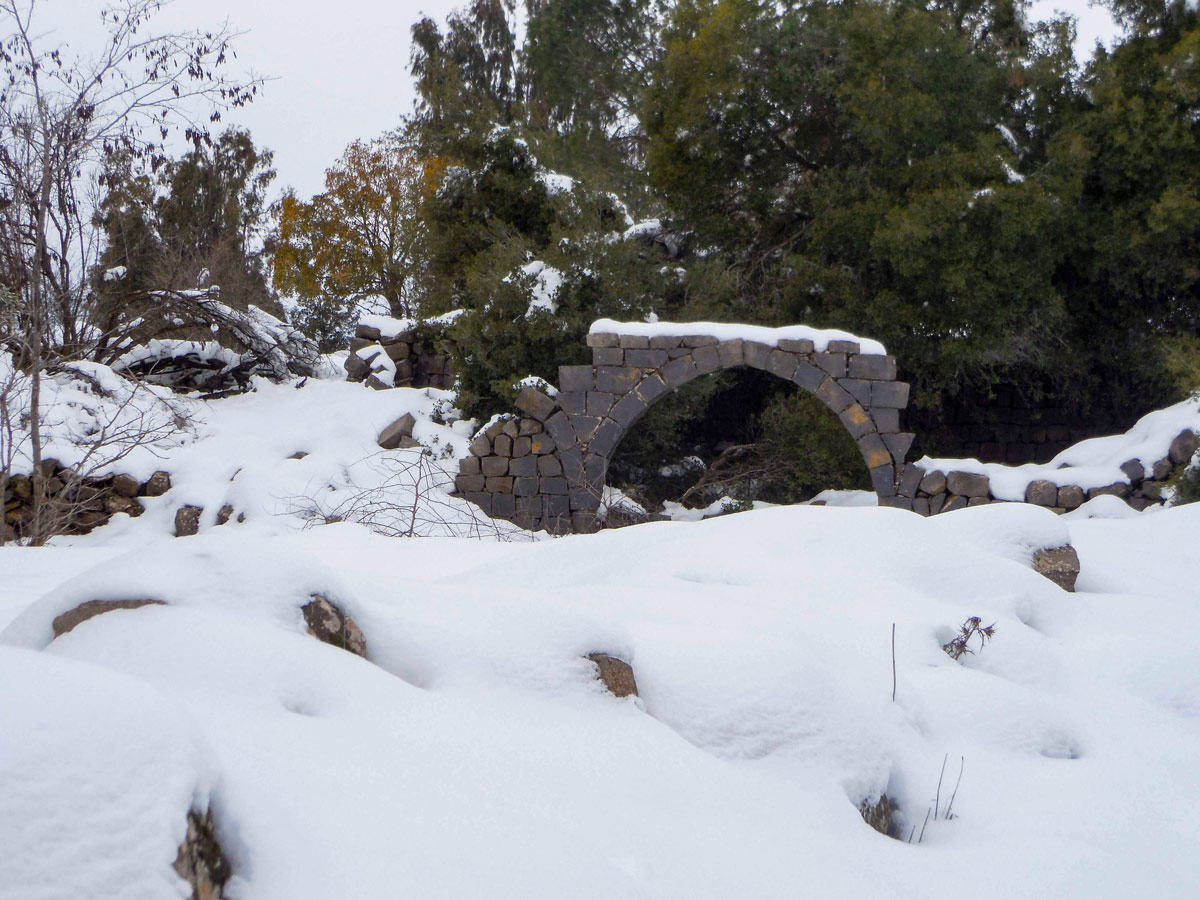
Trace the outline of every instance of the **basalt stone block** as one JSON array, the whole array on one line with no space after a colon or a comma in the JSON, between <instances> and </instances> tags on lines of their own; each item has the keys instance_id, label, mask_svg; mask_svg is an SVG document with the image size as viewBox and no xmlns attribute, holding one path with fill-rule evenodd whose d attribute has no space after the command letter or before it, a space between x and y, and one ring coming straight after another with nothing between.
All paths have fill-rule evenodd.
<instances>
[{"instance_id":1,"label":"basalt stone block","mask_svg":"<svg viewBox=\"0 0 1200 900\"><path fill-rule=\"evenodd\" d=\"M870 417L860 404L853 403L839 414L839 418L848 432L856 439L874 430Z\"/></svg>"},{"instance_id":2,"label":"basalt stone block","mask_svg":"<svg viewBox=\"0 0 1200 900\"><path fill-rule=\"evenodd\" d=\"M649 349L649 336L623 335L619 335L619 346L624 349Z\"/></svg>"},{"instance_id":3,"label":"basalt stone block","mask_svg":"<svg viewBox=\"0 0 1200 900\"><path fill-rule=\"evenodd\" d=\"M551 416L545 423L547 431L553 438L558 449L566 449L576 444L576 435L566 414L561 411Z\"/></svg>"},{"instance_id":4,"label":"basalt stone block","mask_svg":"<svg viewBox=\"0 0 1200 900\"><path fill-rule=\"evenodd\" d=\"M540 455L553 453L556 448L556 443L550 434L544 432L539 434L530 435L531 444L530 446L531 452L535 455Z\"/></svg>"},{"instance_id":5,"label":"basalt stone block","mask_svg":"<svg viewBox=\"0 0 1200 900\"><path fill-rule=\"evenodd\" d=\"M842 378L837 381L855 400L861 406L869 408L871 401L871 382L865 380L854 378Z\"/></svg>"},{"instance_id":6,"label":"basalt stone block","mask_svg":"<svg viewBox=\"0 0 1200 900\"><path fill-rule=\"evenodd\" d=\"M973 497L968 499L968 507L973 507L986 505L992 502L990 497L984 496L979 497Z\"/></svg>"},{"instance_id":7,"label":"basalt stone block","mask_svg":"<svg viewBox=\"0 0 1200 900\"><path fill-rule=\"evenodd\" d=\"M484 490L486 485L485 475L479 474L471 475L460 475L456 478L455 485L457 491L461 494L467 494Z\"/></svg>"},{"instance_id":8,"label":"basalt stone block","mask_svg":"<svg viewBox=\"0 0 1200 900\"><path fill-rule=\"evenodd\" d=\"M935 515L943 511L947 496L944 492L929 497L930 515Z\"/></svg>"},{"instance_id":9,"label":"basalt stone block","mask_svg":"<svg viewBox=\"0 0 1200 900\"><path fill-rule=\"evenodd\" d=\"M880 435L897 465L902 464L907 455L916 436L911 433L890 433Z\"/></svg>"},{"instance_id":10,"label":"basalt stone block","mask_svg":"<svg viewBox=\"0 0 1200 900\"><path fill-rule=\"evenodd\" d=\"M519 497L531 497L539 492L539 479L536 477L516 477L513 482L513 494Z\"/></svg>"},{"instance_id":11,"label":"basalt stone block","mask_svg":"<svg viewBox=\"0 0 1200 900\"><path fill-rule=\"evenodd\" d=\"M1168 456L1173 465L1182 465L1188 463L1200 445L1200 439L1195 432L1189 429L1185 429L1173 440L1169 447Z\"/></svg>"},{"instance_id":12,"label":"basalt stone block","mask_svg":"<svg viewBox=\"0 0 1200 900\"><path fill-rule=\"evenodd\" d=\"M715 343L695 348L692 354L692 358L695 364L698 374L708 374L716 371L721 367L719 345Z\"/></svg>"},{"instance_id":13,"label":"basalt stone block","mask_svg":"<svg viewBox=\"0 0 1200 900\"><path fill-rule=\"evenodd\" d=\"M1069 510L1076 509L1084 502L1085 498L1083 490L1077 486L1070 485L1059 487L1057 493L1057 506Z\"/></svg>"},{"instance_id":14,"label":"basalt stone block","mask_svg":"<svg viewBox=\"0 0 1200 900\"><path fill-rule=\"evenodd\" d=\"M570 517L570 503L569 496L565 495L544 495L542 499L544 504L544 517Z\"/></svg>"},{"instance_id":15,"label":"basalt stone block","mask_svg":"<svg viewBox=\"0 0 1200 900\"><path fill-rule=\"evenodd\" d=\"M719 344L719 340L714 336L710 335L688 335L683 337L681 342L684 347L696 348Z\"/></svg>"},{"instance_id":16,"label":"basalt stone block","mask_svg":"<svg viewBox=\"0 0 1200 900\"><path fill-rule=\"evenodd\" d=\"M853 398L831 377L826 377L814 393L834 412L839 413L853 402Z\"/></svg>"},{"instance_id":17,"label":"basalt stone block","mask_svg":"<svg viewBox=\"0 0 1200 900\"><path fill-rule=\"evenodd\" d=\"M847 362L845 353L823 352L812 354L811 361L828 374L836 378L841 378L847 376Z\"/></svg>"},{"instance_id":18,"label":"basalt stone block","mask_svg":"<svg viewBox=\"0 0 1200 900\"><path fill-rule=\"evenodd\" d=\"M519 435L519 428L516 418L508 418L502 421L501 432L514 440Z\"/></svg>"},{"instance_id":19,"label":"basalt stone block","mask_svg":"<svg viewBox=\"0 0 1200 900\"><path fill-rule=\"evenodd\" d=\"M1173 469L1173 464L1169 458L1163 458L1154 463L1152 469L1152 476L1155 481L1163 481L1170 477Z\"/></svg>"},{"instance_id":20,"label":"basalt stone block","mask_svg":"<svg viewBox=\"0 0 1200 900\"><path fill-rule=\"evenodd\" d=\"M520 436L527 436L540 433L544 430L540 420L531 418L522 418L517 429Z\"/></svg>"},{"instance_id":21,"label":"basalt stone block","mask_svg":"<svg viewBox=\"0 0 1200 900\"><path fill-rule=\"evenodd\" d=\"M619 339L618 335L609 333L592 333L587 336L586 340L587 346L594 348L612 348L619 347Z\"/></svg>"},{"instance_id":22,"label":"basalt stone block","mask_svg":"<svg viewBox=\"0 0 1200 900\"><path fill-rule=\"evenodd\" d=\"M788 352L807 355L815 352L815 346L812 340L806 339L780 339L778 342L778 348Z\"/></svg>"},{"instance_id":23,"label":"basalt stone block","mask_svg":"<svg viewBox=\"0 0 1200 900\"><path fill-rule=\"evenodd\" d=\"M144 599L110 600L93 600L84 602L55 618L51 624L55 638L63 635L89 619L107 612L120 609L129 610L151 605L167 605L163 600Z\"/></svg>"},{"instance_id":24,"label":"basalt stone block","mask_svg":"<svg viewBox=\"0 0 1200 900\"><path fill-rule=\"evenodd\" d=\"M871 410L877 431L882 434L900 432L899 414L899 410L892 408L880 408Z\"/></svg>"},{"instance_id":25,"label":"basalt stone block","mask_svg":"<svg viewBox=\"0 0 1200 900\"><path fill-rule=\"evenodd\" d=\"M480 474L481 470L481 462L480 458L472 455L459 460L459 474L468 476Z\"/></svg>"},{"instance_id":26,"label":"basalt stone block","mask_svg":"<svg viewBox=\"0 0 1200 900\"><path fill-rule=\"evenodd\" d=\"M1089 500L1097 496L1106 495L1113 495L1123 499L1129 496L1132 491L1131 486L1124 482L1115 482L1106 486L1089 489L1086 496Z\"/></svg>"},{"instance_id":27,"label":"basalt stone block","mask_svg":"<svg viewBox=\"0 0 1200 900\"><path fill-rule=\"evenodd\" d=\"M794 383L811 392L815 393L827 376L825 372L809 362L800 359L791 377Z\"/></svg>"},{"instance_id":28,"label":"basalt stone block","mask_svg":"<svg viewBox=\"0 0 1200 900\"><path fill-rule=\"evenodd\" d=\"M743 352L745 364L754 368L765 370L770 354L774 348L762 343L751 341L744 341L743 348Z\"/></svg>"},{"instance_id":29,"label":"basalt stone block","mask_svg":"<svg viewBox=\"0 0 1200 900\"><path fill-rule=\"evenodd\" d=\"M536 522L544 517L545 499L542 495L528 496L516 495L515 506L516 517Z\"/></svg>"},{"instance_id":30,"label":"basalt stone block","mask_svg":"<svg viewBox=\"0 0 1200 900\"><path fill-rule=\"evenodd\" d=\"M720 342L717 346L721 368L729 368L744 365L744 342L740 339L733 339Z\"/></svg>"},{"instance_id":31,"label":"basalt stone block","mask_svg":"<svg viewBox=\"0 0 1200 900\"><path fill-rule=\"evenodd\" d=\"M153 473L149 479L143 484L140 490L141 495L151 497L156 497L165 494L171 487L171 479L169 473L160 470Z\"/></svg>"},{"instance_id":32,"label":"basalt stone block","mask_svg":"<svg viewBox=\"0 0 1200 900\"><path fill-rule=\"evenodd\" d=\"M589 445L592 452L608 456L615 448L623 435L624 431L620 424L611 419L603 421Z\"/></svg>"},{"instance_id":33,"label":"basalt stone block","mask_svg":"<svg viewBox=\"0 0 1200 900\"><path fill-rule=\"evenodd\" d=\"M588 392L586 396L586 413L591 416L597 416L602 417L608 415L614 403L615 399L613 394L605 392Z\"/></svg>"},{"instance_id":34,"label":"basalt stone block","mask_svg":"<svg viewBox=\"0 0 1200 900\"><path fill-rule=\"evenodd\" d=\"M1053 507L1058 505L1058 486L1052 482L1040 479L1031 482L1026 488L1025 497L1026 503L1047 507Z\"/></svg>"},{"instance_id":35,"label":"basalt stone block","mask_svg":"<svg viewBox=\"0 0 1200 900\"><path fill-rule=\"evenodd\" d=\"M513 439L508 435L503 433L493 438L493 451L497 456L506 457L512 457Z\"/></svg>"},{"instance_id":36,"label":"basalt stone block","mask_svg":"<svg viewBox=\"0 0 1200 900\"><path fill-rule=\"evenodd\" d=\"M773 349L768 356L767 371L787 380L791 380L799 361L794 354L777 349Z\"/></svg>"},{"instance_id":37,"label":"basalt stone block","mask_svg":"<svg viewBox=\"0 0 1200 900\"><path fill-rule=\"evenodd\" d=\"M602 489L607 468L607 460L603 457L597 454L590 454L585 461L584 468L586 483Z\"/></svg>"},{"instance_id":38,"label":"basalt stone block","mask_svg":"<svg viewBox=\"0 0 1200 900\"><path fill-rule=\"evenodd\" d=\"M573 512L578 511L595 511L598 507L598 499L590 490L584 489L572 490L569 495L571 508Z\"/></svg>"},{"instance_id":39,"label":"basalt stone block","mask_svg":"<svg viewBox=\"0 0 1200 900\"><path fill-rule=\"evenodd\" d=\"M918 497L912 500L912 510L919 515L926 516L930 516L930 503L928 498Z\"/></svg>"},{"instance_id":40,"label":"basalt stone block","mask_svg":"<svg viewBox=\"0 0 1200 900\"><path fill-rule=\"evenodd\" d=\"M381 341L381 334L380 329L359 323L356 327L355 332L355 338L373 342Z\"/></svg>"},{"instance_id":41,"label":"basalt stone block","mask_svg":"<svg viewBox=\"0 0 1200 900\"><path fill-rule=\"evenodd\" d=\"M919 491L928 495L936 495L946 493L947 481L945 474L939 471L934 471L926 474L922 479L919 485Z\"/></svg>"},{"instance_id":42,"label":"basalt stone block","mask_svg":"<svg viewBox=\"0 0 1200 900\"><path fill-rule=\"evenodd\" d=\"M203 511L203 507L191 505L185 505L176 510L174 521L175 537L191 536L197 534L199 529L199 521Z\"/></svg>"},{"instance_id":43,"label":"basalt stone block","mask_svg":"<svg viewBox=\"0 0 1200 900\"><path fill-rule=\"evenodd\" d=\"M1035 571L1047 578L1068 592L1074 592L1077 579L1080 572L1080 562L1076 550L1069 544L1056 548L1038 550L1033 557L1032 564Z\"/></svg>"},{"instance_id":44,"label":"basalt stone block","mask_svg":"<svg viewBox=\"0 0 1200 900\"><path fill-rule=\"evenodd\" d=\"M113 492L119 496L127 498L134 498L138 496L140 486L137 480L131 476L123 474L114 476L111 486Z\"/></svg>"},{"instance_id":45,"label":"basalt stone block","mask_svg":"<svg viewBox=\"0 0 1200 900\"><path fill-rule=\"evenodd\" d=\"M492 515L496 517L510 519L515 515L515 497L510 493L495 493L491 495L492 497Z\"/></svg>"},{"instance_id":46,"label":"basalt stone block","mask_svg":"<svg viewBox=\"0 0 1200 900\"><path fill-rule=\"evenodd\" d=\"M667 350L645 349L643 350L630 350L624 351L625 356L624 365L653 369L665 365L669 359Z\"/></svg>"},{"instance_id":47,"label":"basalt stone block","mask_svg":"<svg viewBox=\"0 0 1200 900\"><path fill-rule=\"evenodd\" d=\"M978 497L986 497L989 492L989 481L988 476L964 472L950 472L947 477L947 489L949 493L967 498Z\"/></svg>"},{"instance_id":48,"label":"basalt stone block","mask_svg":"<svg viewBox=\"0 0 1200 900\"><path fill-rule=\"evenodd\" d=\"M899 382L875 382L872 386L872 398L871 402L872 408L876 407L902 409L907 407L910 387L907 383Z\"/></svg>"},{"instance_id":49,"label":"basalt stone block","mask_svg":"<svg viewBox=\"0 0 1200 900\"><path fill-rule=\"evenodd\" d=\"M638 696L638 690L632 667L628 662L604 653L591 653L586 658L596 665L599 679L608 691L618 698L623 698L629 696Z\"/></svg>"},{"instance_id":50,"label":"basalt stone block","mask_svg":"<svg viewBox=\"0 0 1200 900\"><path fill-rule=\"evenodd\" d=\"M630 393L623 397L612 409L610 418L626 428L633 423L647 408L646 402L636 393Z\"/></svg>"},{"instance_id":51,"label":"basalt stone block","mask_svg":"<svg viewBox=\"0 0 1200 900\"><path fill-rule=\"evenodd\" d=\"M558 404L562 411L569 416L586 414L586 398L588 392L580 391L561 392L557 397Z\"/></svg>"},{"instance_id":52,"label":"basalt stone block","mask_svg":"<svg viewBox=\"0 0 1200 900\"><path fill-rule=\"evenodd\" d=\"M1121 471L1129 478L1131 482L1139 482L1145 479L1145 471L1144 467L1140 461L1136 459L1131 459L1124 463L1120 467Z\"/></svg>"},{"instance_id":53,"label":"basalt stone block","mask_svg":"<svg viewBox=\"0 0 1200 900\"><path fill-rule=\"evenodd\" d=\"M637 369L626 367L605 367L597 368L596 389L600 391L620 395L629 392L641 378L641 374Z\"/></svg>"},{"instance_id":54,"label":"basalt stone block","mask_svg":"<svg viewBox=\"0 0 1200 900\"><path fill-rule=\"evenodd\" d=\"M886 497L882 496L878 500L878 505L882 507L896 508L910 511L914 511L914 501L910 498L899 496Z\"/></svg>"},{"instance_id":55,"label":"basalt stone block","mask_svg":"<svg viewBox=\"0 0 1200 900\"><path fill-rule=\"evenodd\" d=\"M828 342L827 349L828 352L833 352L849 354L856 354L860 353L860 346L857 342L842 340L832 340Z\"/></svg>"},{"instance_id":56,"label":"basalt stone block","mask_svg":"<svg viewBox=\"0 0 1200 900\"><path fill-rule=\"evenodd\" d=\"M505 419L498 419L489 425L484 432L486 436L492 439L504 433Z\"/></svg>"},{"instance_id":57,"label":"basalt stone block","mask_svg":"<svg viewBox=\"0 0 1200 900\"><path fill-rule=\"evenodd\" d=\"M968 501L966 497L954 495L948 495L945 503L942 508L942 512L951 512L966 508Z\"/></svg>"},{"instance_id":58,"label":"basalt stone block","mask_svg":"<svg viewBox=\"0 0 1200 900\"><path fill-rule=\"evenodd\" d=\"M367 658L367 643L364 635L357 623L339 607L322 594L313 593L310 602L300 608L308 633L324 643L336 646L363 658Z\"/></svg>"},{"instance_id":59,"label":"basalt stone block","mask_svg":"<svg viewBox=\"0 0 1200 900\"><path fill-rule=\"evenodd\" d=\"M897 492L895 481L895 472L892 464L870 468L870 475L873 488L881 499L896 496Z\"/></svg>"},{"instance_id":60,"label":"basalt stone block","mask_svg":"<svg viewBox=\"0 0 1200 900\"><path fill-rule=\"evenodd\" d=\"M538 421L543 421L553 413L555 406L555 401L537 389L530 386L523 386L515 401L516 407Z\"/></svg>"},{"instance_id":61,"label":"basalt stone block","mask_svg":"<svg viewBox=\"0 0 1200 900\"><path fill-rule=\"evenodd\" d=\"M593 365L598 366L604 365L611 366L623 366L627 364L626 355L626 351L619 348L598 348L593 351ZM630 362L629 364L636 365L637 363Z\"/></svg>"},{"instance_id":62,"label":"basalt stone block","mask_svg":"<svg viewBox=\"0 0 1200 900\"><path fill-rule=\"evenodd\" d=\"M527 436L519 436L513 440L512 455L514 459L527 456L531 451L531 439Z\"/></svg>"},{"instance_id":63,"label":"basalt stone block","mask_svg":"<svg viewBox=\"0 0 1200 900\"><path fill-rule=\"evenodd\" d=\"M867 464L868 468L873 469L884 466L892 466L892 457L879 436L873 432L868 432L857 439L856 443L863 457Z\"/></svg>"},{"instance_id":64,"label":"basalt stone block","mask_svg":"<svg viewBox=\"0 0 1200 900\"><path fill-rule=\"evenodd\" d=\"M594 511L586 509L572 510L571 520L573 531L578 534L591 534L597 532L600 528L600 522Z\"/></svg>"},{"instance_id":65,"label":"basalt stone block","mask_svg":"<svg viewBox=\"0 0 1200 900\"><path fill-rule=\"evenodd\" d=\"M692 348L686 347L679 347L668 350L668 357L672 360L684 356L688 356L692 353Z\"/></svg>"},{"instance_id":66,"label":"basalt stone block","mask_svg":"<svg viewBox=\"0 0 1200 900\"><path fill-rule=\"evenodd\" d=\"M579 441L585 443L591 440L603 419L593 416L580 415L570 417L571 424L575 431L576 436Z\"/></svg>"},{"instance_id":67,"label":"basalt stone block","mask_svg":"<svg viewBox=\"0 0 1200 900\"><path fill-rule=\"evenodd\" d=\"M870 380L885 381L896 380L897 372L895 357L875 354L857 354L848 360L848 373L850 377Z\"/></svg>"},{"instance_id":68,"label":"basalt stone block","mask_svg":"<svg viewBox=\"0 0 1200 900\"><path fill-rule=\"evenodd\" d=\"M377 442L384 450L396 450L404 447L404 438L413 439L413 429L417 425L412 413L405 413L380 433ZM416 444L410 440L409 446Z\"/></svg>"},{"instance_id":69,"label":"basalt stone block","mask_svg":"<svg viewBox=\"0 0 1200 900\"><path fill-rule=\"evenodd\" d=\"M562 464L554 454L537 457L529 457L536 461L536 471L538 475L545 476L561 476L563 471Z\"/></svg>"},{"instance_id":70,"label":"basalt stone block","mask_svg":"<svg viewBox=\"0 0 1200 900\"><path fill-rule=\"evenodd\" d=\"M669 388L677 388L695 378L698 373L694 362L690 356L679 357L667 364L661 372L663 378Z\"/></svg>"},{"instance_id":71,"label":"basalt stone block","mask_svg":"<svg viewBox=\"0 0 1200 900\"><path fill-rule=\"evenodd\" d=\"M489 515L493 514L492 494L484 491L465 494L465 499L477 506L485 513Z\"/></svg>"},{"instance_id":72,"label":"basalt stone block","mask_svg":"<svg viewBox=\"0 0 1200 900\"><path fill-rule=\"evenodd\" d=\"M518 478L525 477L532 477L538 475L538 457L527 455L520 458L514 458L509 462L508 473ZM543 458L554 458L552 456Z\"/></svg>"},{"instance_id":73,"label":"basalt stone block","mask_svg":"<svg viewBox=\"0 0 1200 900\"><path fill-rule=\"evenodd\" d=\"M547 476L538 478L538 489L540 493L548 495L567 495L569 488L567 478L559 476Z\"/></svg>"},{"instance_id":74,"label":"basalt stone block","mask_svg":"<svg viewBox=\"0 0 1200 900\"><path fill-rule=\"evenodd\" d=\"M494 494L508 494L512 492L514 479L509 476L494 476L492 477L487 477L485 483L485 489Z\"/></svg>"},{"instance_id":75,"label":"basalt stone block","mask_svg":"<svg viewBox=\"0 0 1200 900\"><path fill-rule=\"evenodd\" d=\"M919 486L924 476L924 470L914 464L910 464L903 468L901 477L899 481L898 491L902 496L912 497L917 495Z\"/></svg>"},{"instance_id":76,"label":"basalt stone block","mask_svg":"<svg viewBox=\"0 0 1200 900\"><path fill-rule=\"evenodd\" d=\"M564 477L570 486L579 487L585 483L583 453L576 447L557 455L561 465L562 477Z\"/></svg>"},{"instance_id":77,"label":"basalt stone block","mask_svg":"<svg viewBox=\"0 0 1200 900\"><path fill-rule=\"evenodd\" d=\"M559 387L562 392L594 390L596 370L591 366L576 365L572 366L559 366Z\"/></svg>"},{"instance_id":78,"label":"basalt stone block","mask_svg":"<svg viewBox=\"0 0 1200 900\"><path fill-rule=\"evenodd\" d=\"M635 391L648 405L656 399L666 393L670 390L667 385L657 373L644 377L638 384Z\"/></svg>"},{"instance_id":79,"label":"basalt stone block","mask_svg":"<svg viewBox=\"0 0 1200 900\"><path fill-rule=\"evenodd\" d=\"M655 335L650 338L650 349L661 350L670 350L680 347L683 339L679 336L665 335Z\"/></svg>"}]
</instances>

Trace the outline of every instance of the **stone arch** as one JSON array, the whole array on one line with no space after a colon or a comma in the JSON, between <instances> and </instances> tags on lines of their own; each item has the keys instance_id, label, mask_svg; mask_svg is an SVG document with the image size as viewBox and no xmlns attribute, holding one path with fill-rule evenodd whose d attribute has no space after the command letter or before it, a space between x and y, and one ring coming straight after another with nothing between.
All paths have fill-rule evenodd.
<instances>
[{"instance_id":1,"label":"stone arch","mask_svg":"<svg viewBox=\"0 0 1200 900\"><path fill-rule=\"evenodd\" d=\"M895 357L863 351L859 341L828 339L819 350L813 339L793 339L759 328L765 339L726 338L690 331L698 326L670 326L659 322L652 336L607 331L590 333L587 340L593 352L592 365L560 366L558 392L553 396L531 387L523 388L515 403L521 414L497 419L476 438L456 480L456 491L491 514L531 529L544 528L556 533L593 531L609 461L625 434L655 401L698 377L741 366L756 368L791 381L818 398L838 417L859 448L881 504L910 508L922 472L904 463L914 435L900 430L900 411L907 406L910 385L897 380Z\"/></svg>"}]
</instances>

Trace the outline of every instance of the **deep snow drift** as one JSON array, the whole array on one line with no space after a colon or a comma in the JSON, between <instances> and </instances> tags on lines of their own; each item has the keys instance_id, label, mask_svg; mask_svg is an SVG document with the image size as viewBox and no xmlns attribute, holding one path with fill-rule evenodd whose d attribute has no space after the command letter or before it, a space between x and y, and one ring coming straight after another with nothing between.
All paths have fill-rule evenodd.
<instances>
[{"instance_id":1,"label":"deep snow drift","mask_svg":"<svg viewBox=\"0 0 1200 900\"><path fill-rule=\"evenodd\" d=\"M420 453L372 448L377 431L405 410L417 415L417 437L453 448L433 469L448 468L471 431L435 392L310 382L206 405L188 444L129 463L173 470L176 486L143 514L46 549L0 548L0 898L185 897L171 867L189 808L211 806L235 873L227 893L234 898L647 898L944 897L1193 897L1200 780L1200 505L1135 514L1099 498L1067 517L1021 504L992 505L925 519L897 509L809 507L771 508L694 523L670 522L546 541L482 525L430 482L406 486L376 472L407 471ZM402 514L437 502L444 538L388 539L350 522L315 525L296 497L334 504L379 485ZM345 608L367 635L367 661L308 637L299 608L317 591ZM1033 551L1070 539L1082 559L1079 593L1067 594L1028 567ZM585 655L599 650L632 661L642 697L618 701L604 691ZM53 617L89 599L159 599L165 604L104 613L53 639ZM940 649L972 615L997 626L994 640L957 663ZM898 829L912 844L884 837L864 824L857 807L885 792L900 806ZM171 510L187 501L207 508L199 536L171 538ZM247 518L217 527L211 517L226 502Z\"/></svg>"}]
</instances>

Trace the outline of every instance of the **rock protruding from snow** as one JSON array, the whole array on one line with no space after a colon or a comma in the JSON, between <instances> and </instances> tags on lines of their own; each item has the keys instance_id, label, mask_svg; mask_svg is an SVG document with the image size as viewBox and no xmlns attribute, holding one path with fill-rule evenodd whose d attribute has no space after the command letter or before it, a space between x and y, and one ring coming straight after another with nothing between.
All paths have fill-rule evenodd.
<instances>
[{"instance_id":1,"label":"rock protruding from snow","mask_svg":"<svg viewBox=\"0 0 1200 900\"><path fill-rule=\"evenodd\" d=\"M322 642L336 646L363 658L367 657L367 646L365 636L359 627L343 610L321 594L313 594L313 599L302 607L302 611L308 632Z\"/></svg>"},{"instance_id":2,"label":"rock protruding from snow","mask_svg":"<svg viewBox=\"0 0 1200 900\"><path fill-rule=\"evenodd\" d=\"M198 533L199 529L200 518L204 511L203 507L188 504L181 507L176 511L174 521L174 532L176 537L192 536Z\"/></svg>"},{"instance_id":3,"label":"rock protruding from snow","mask_svg":"<svg viewBox=\"0 0 1200 900\"><path fill-rule=\"evenodd\" d=\"M188 814L186 836L179 848L178 855L174 863L174 870L193 888L189 900L221 900L224 896L224 888L232 873L230 866L215 835L212 813L210 809L203 814L191 809Z\"/></svg>"},{"instance_id":4,"label":"rock protruding from snow","mask_svg":"<svg viewBox=\"0 0 1200 900\"><path fill-rule=\"evenodd\" d=\"M54 618L52 625L55 637L59 637L69 632L82 623L96 616L118 609L135 609L150 605L165 605L164 600L142 598L138 599L110 600L94 600L85 602Z\"/></svg>"},{"instance_id":5,"label":"rock protruding from snow","mask_svg":"<svg viewBox=\"0 0 1200 900\"><path fill-rule=\"evenodd\" d=\"M415 417L410 413L406 413L383 429L378 438L378 443L381 448L387 450L415 448L422 446L413 437L413 430L416 424Z\"/></svg>"},{"instance_id":6,"label":"rock protruding from snow","mask_svg":"<svg viewBox=\"0 0 1200 900\"><path fill-rule=\"evenodd\" d=\"M1074 592L1076 582L1080 572L1080 562L1077 552L1070 544L1055 548L1037 550L1032 561L1033 569L1068 592Z\"/></svg>"},{"instance_id":7,"label":"rock protruding from snow","mask_svg":"<svg viewBox=\"0 0 1200 900\"><path fill-rule=\"evenodd\" d=\"M603 653L592 653L586 657L597 666L599 678L609 692L618 698L630 696L638 697L638 690L633 668L629 663L616 657Z\"/></svg>"}]
</instances>

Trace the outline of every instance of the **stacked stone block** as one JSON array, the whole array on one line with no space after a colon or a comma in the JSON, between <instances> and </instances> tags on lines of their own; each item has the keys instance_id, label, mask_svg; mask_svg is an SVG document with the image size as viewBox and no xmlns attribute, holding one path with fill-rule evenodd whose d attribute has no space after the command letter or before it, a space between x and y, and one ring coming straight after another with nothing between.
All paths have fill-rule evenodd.
<instances>
[{"instance_id":1,"label":"stacked stone block","mask_svg":"<svg viewBox=\"0 0 1200 900\"><path fill-rule=\"evenodd\" d=\"M171 487L170 476L165 472L156 472L144 482L125 474L81 477L75 470L52 458L41 462L44 490L41 529L56 534L81 535L105 524L118 512L138 517L145 510L137 498L161 496ZM35 519L34 484L30 474L11 474L2 490L3 517L0 521L0 534L6 542L28 537Z\"/></svg>"},{"instance_id":2,"label":"stacked stone block","mask_svg":"<svg viewBox=\"0 0 1200 900\"><path fill-rule=\"evenodd\" d=\"M348 380L362 382L375 389L402 387L449 389L453 388L454 378L451 351L441 351L425 346L414 330L408 330L386 337L376 328L359 323L350 345L350 353L345 364ZM395 377L391 377L387 367L381 362L384 355L395 365ZM373 352L359 354L365 348L376 348Z\"/></svg>"},{"instance_id":3,"label":"stacked stone block","mask_svg":"<svg viewBox=\"0 0 1200 900\"><path fill-rule=\"evenodd\" d=\"M897 505L899 476L914 435L900 431L900 412L907 404L910 386L897 380L894 357L862 353L857 341L832 341L820 352L810 340L781 340L775 345L740 339L720 340L710 335L640 336L596 333L587 337L594 354L592 364L559 367L559 391L553 397L527 386L515 403L522 415L497 420L475 438L469 457L461 462L457 491L493 516L508 519L528 529L544 528L555 533L593 531L609 460L629 427L658 399L696 378L743 365L771 372L794 383L820 398L839 418L859 447L881 502Z\"/></svg>"},{"instance_id":4,"label":"stacked stone block","mask_svg":"<svg viewBox=\"0 0 1200 900\"><path fill-rule=\"evenodd\" d=\"M1195 432L1185 429L1172 441L1168 453L1148 470L1136 459L1127 461L1120 467L1126 478L1105 486L1086 488L1076 485L1060 485L1047 480L1034 480L1026 487L1024 502L1049 508L1058 513L1067 512L1098 496L1113 495L1122 499L1135 509L1140 510L1163 502L1161 490L1179 468L1187 465L1200 443ZM992 495L988 476L957 471L946 473L938 471L926 472L914 464L906 473L907 483L902 482L898 499L890 504L912 509L924 516L999 501Z\"/></svg>"}]
</instances>

